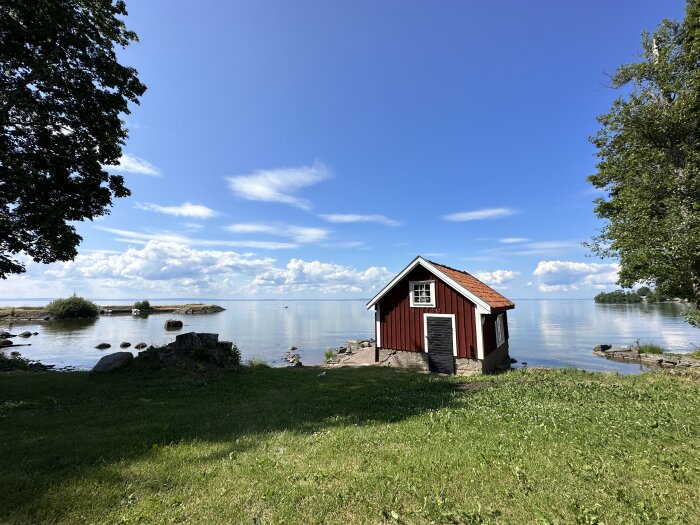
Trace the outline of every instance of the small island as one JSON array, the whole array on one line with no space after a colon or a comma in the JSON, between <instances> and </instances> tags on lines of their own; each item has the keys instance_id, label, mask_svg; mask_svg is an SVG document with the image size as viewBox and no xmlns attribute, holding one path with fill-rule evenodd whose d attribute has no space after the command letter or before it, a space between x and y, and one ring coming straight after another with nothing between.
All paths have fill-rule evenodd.
<instances>
[{"instance_id":1,"label":"small island","mask_svg":"<svg viewBox=\"0 0 700 525\"><path fill-rule=\"evenodd\" d=\"M594 297L595 303L610 304L625 304L648 303L658 303L667 302L673 300L656 290L652 290L648 287L644 286L635 291L626 291L621 289L610 292L601 292Z\"/></svg>"},{"instance_id":2,"label":"small island","mask_svg":"<svg viewBox=\"0 0 700 525\"><path fill-rule=\"evenodd\" d=\"M186 315L209 314L225 311L223 307L213 304L191 303L172 305L152 305L146 300L137 302L133 305L109 305L101 306L81 297L72 296L66 299L58 299L42 307L0 307L0 321L7 322L30 321L47 321L55 319L80 318L93 318L99 315L131 315L136 309L141 314L160 314L169 313Z\"/></svg>"}]
</instances>

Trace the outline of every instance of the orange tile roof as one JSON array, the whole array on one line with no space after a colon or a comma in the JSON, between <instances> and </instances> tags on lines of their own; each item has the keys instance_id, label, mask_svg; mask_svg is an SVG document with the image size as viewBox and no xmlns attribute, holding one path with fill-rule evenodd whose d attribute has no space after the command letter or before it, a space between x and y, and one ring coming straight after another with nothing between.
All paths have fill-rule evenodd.
<instances>
[{"instance_id":1,"label":"orange tile roof","mask_svg":"<svg viewBox=\"0 0 700 525\"><path fill-rule=\"evenodd\" d=\"M435 267L488 304L492 309L508 309L516 307L513 303L502 295L467 272L454 269L432 261L428 261Z\"/></svg>"}]
</instances>

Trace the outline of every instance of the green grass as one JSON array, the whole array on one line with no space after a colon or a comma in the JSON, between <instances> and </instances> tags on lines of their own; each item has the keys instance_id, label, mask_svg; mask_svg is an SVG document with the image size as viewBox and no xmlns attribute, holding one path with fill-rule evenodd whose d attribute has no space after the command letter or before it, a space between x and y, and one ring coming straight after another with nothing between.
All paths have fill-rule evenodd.
<instances>
[{"instance_id":1,"label":"green grass","mask_svg":"<svg viewBox=\"0 0 700 525\"><path fill-rule=\"evenodd\" d=\"M92 375L84 373L6 373L0 375L0 523L203 523L392 523L477 523L684 524L700 522L700 384L697 379L657 372L625 377L571 371L530 371L470 379L431 376L378 368L328 370L321 378L318 370L257 368L218 372Z\"/></svg>"},{"instance_id":2,"label":"green grass","mask_svg":"<svg viewBox=\"0 0 700 525\"><path fill-rule=\"evenodd\" d=\"M665 353L664 348L660 346L655 344L648 343L646 344L637 345L640 353L657 354L661 354Z\"/></svg>"}]
</instances>

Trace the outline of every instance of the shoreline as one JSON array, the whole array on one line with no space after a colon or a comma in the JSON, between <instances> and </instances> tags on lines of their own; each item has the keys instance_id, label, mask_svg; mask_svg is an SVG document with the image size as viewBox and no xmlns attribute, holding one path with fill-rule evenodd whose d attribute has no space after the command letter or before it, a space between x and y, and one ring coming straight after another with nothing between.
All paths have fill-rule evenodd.
<instances>
[{"instance_id":1,"label":"shoreline","mask_svg":"<svg viewBox=\"0 0 700 525\"><path fill-rule=\"evenodd\" d=\"M175 314L187 315L210 314L224 311L227 309L215 304L193 303L181 303L183 304L163 305L155 305L148 309L142 309L139 315L160 314L164 314L168 313ZM44 307L12 307L0 306L0 322L41 322L55 320ZM104 316L106 317L116 315L132 315L133 305L99 305L99 317Z\"/></svg>"}]
</instances>

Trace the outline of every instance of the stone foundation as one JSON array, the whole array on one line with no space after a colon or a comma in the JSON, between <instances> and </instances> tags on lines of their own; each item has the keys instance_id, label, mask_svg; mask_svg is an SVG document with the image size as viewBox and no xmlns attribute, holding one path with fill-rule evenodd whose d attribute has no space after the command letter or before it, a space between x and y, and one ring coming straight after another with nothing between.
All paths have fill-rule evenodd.
<instances>
[{"instance_id":1,"label":"stone foundation","mask_svg":"<svg viewBox=\"0 0 700 525\"><path fill-rule=\"evenodd\" d=\"M429 371L428 355L423 352L416 352L395 350L379 348L379 360L378 365L392 367L409 369L423 371Z\"/></svg>"},{"instance_id":2,"label":"stone foundation","mask_svg":"<svg viewBox=\"0 0 700 525\"><path fill-rule=\"evenodd\" d=\"M455 375L466 376L475 375L483 373L483 363L479 360L475 359L461 358L455 358Z\"/></svg>"}]
</instances>

